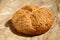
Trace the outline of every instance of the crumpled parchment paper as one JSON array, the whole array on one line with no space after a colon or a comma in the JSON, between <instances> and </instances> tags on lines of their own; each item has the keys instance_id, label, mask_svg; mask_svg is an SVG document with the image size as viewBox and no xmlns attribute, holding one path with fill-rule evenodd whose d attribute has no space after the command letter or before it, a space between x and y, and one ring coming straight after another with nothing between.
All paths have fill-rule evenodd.
<instances>
[{"instance_id":1,"label":"crumpled parchment paper","mask_svg":"<svg viewBox=\"0 0 60 40\"><path fill-rule=\"evenodd\" d=\"M0 40L60 40L60 0L0 0ZM21 34L16 33L16 31L14 31L14 28L12 28L10 20L15 12L25 5L27 5L30 4L36 5L40 7L50 8L48 9L52 10L53 13L55 18L54 21L53 25L52 26L49 31L41 35L30 37L32 36L25 36Z\"/></svg>"}]
</instances>

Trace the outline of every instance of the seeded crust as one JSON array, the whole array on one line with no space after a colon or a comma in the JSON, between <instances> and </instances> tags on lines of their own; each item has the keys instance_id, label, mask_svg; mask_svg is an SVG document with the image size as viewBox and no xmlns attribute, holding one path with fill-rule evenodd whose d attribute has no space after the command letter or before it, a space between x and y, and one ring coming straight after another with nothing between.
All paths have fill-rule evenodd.
<instances>
[{"instance_id":1,"label":"seeded crust","mask_svg":"<svg viewBox=\"0 0 60 40\"><path fill-rule=\"evenodd\" d=\"M29 6L25 6L16 12L13 16L11 20L14 26L14 27L18 32L29 35L37 35L42 34L49 30L53 23L54 18L52 13L49 9L45 8L40 8L36 6L32 5L27 5Z\"/></svg>"}]
</instances>

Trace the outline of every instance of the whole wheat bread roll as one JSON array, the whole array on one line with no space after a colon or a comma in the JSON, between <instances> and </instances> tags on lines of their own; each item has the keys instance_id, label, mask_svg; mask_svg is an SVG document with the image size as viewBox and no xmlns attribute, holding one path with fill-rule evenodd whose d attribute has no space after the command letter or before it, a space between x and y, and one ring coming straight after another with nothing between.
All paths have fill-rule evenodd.
<instances>
[{"instance_id":1,"label":"whole wheat bread roll","mask_svg":"<svg viewBox=\"0 0 60 40\"><path fill-rule=\"evenodd\" d=\"M25 6L18 10L13 16L11 20L14 26L14 27L18 32L29 35L37 35L42 34L48 31L52 25L53 23L54 18L53 14L49 9L45 8L40 8L34 5L29 5Z\"/></svg>"}]
</instances>

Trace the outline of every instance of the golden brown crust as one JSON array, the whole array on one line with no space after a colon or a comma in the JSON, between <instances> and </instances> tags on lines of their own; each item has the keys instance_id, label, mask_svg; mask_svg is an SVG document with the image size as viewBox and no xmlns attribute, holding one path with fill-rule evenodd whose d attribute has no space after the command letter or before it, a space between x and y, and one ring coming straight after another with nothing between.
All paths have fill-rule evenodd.
<instances>
[{"instance_id":1,"label":"golden brown crust","mask_svg":"<svg viewBox=\"0 0 60 40\"><path fill-rule=\"evenodd\" d=\"M45 8L40 8L36 6L31 5L27 5L29 6L26 6L16 12L12 18L12 22L15 28L18 32L21 32L28 35L35 35L42 34L49 30L52 25L54 18L52 13L49 9Z\"/></svg>"}]
</instances>

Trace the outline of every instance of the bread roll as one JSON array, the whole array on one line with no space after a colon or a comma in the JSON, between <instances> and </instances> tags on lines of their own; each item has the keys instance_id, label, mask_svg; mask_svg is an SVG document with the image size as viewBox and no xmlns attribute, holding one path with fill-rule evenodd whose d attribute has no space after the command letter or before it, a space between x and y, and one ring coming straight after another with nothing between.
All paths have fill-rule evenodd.
<instances>
[{"instance_id":1,"label":"bread roll","mask_svg":"<svg viewBox=\"0 0 60 40\"><path fill-rule=\"evenodd\" d=\"M28 35L37 35L42 34L48 31L52 25L53 24L54 16L52 12L50 12L52 11L46 8L39 8L38 6L32 5L28 5L26 6L25 6L18 10L13 16L11 20L13 24L15 29L20 33L22 33Z\"/></svg>"}]
</instances>

